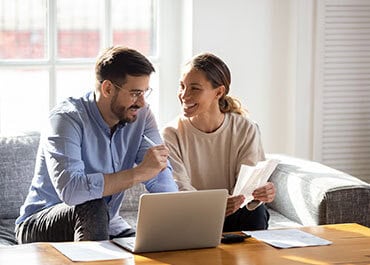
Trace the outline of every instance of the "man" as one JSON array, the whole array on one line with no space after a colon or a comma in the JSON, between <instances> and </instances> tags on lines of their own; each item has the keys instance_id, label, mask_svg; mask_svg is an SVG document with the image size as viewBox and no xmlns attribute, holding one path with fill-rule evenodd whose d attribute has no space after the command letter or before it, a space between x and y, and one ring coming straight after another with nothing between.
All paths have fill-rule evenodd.
<instances>
[{"instance_id":1,"label":"man","mask_svg":"<svg viewBox=\"0 0 370 265\"><path fill-rule=\"evenodd\" d=\"M115 237L132 236L135 232L118 214L125 190L138 183L144 183L149 192L157 192L178 191L177 186L173 180L171 169L167 161L169 150L162 144L152 147L141 136L145 135L156 143L162 143L153 114L145 102L144 95L150 93L149 83L150 75L154 70L152 64L140 52L120 46L106 49L98 59L96 65L96 88L81 98L69 98L54 108L49 117L48 130L41 136L34 177L27 197L20 211L20 215L16 221L16 235L19 243L25 243L43 241L59 241L104 240Z\"/></svg>"}]
</instances>

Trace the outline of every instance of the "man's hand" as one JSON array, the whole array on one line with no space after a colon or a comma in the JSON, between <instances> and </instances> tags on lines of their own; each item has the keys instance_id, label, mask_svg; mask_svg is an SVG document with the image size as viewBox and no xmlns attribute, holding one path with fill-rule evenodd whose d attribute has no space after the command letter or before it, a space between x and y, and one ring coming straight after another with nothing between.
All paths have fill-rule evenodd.
<instances>
[{"instance_id":1,"label":"man's hand","mask_svg":"<svg viewBox=\"0 0 370 265\"><path fill-rule=\"evenodd\" d=\"M273 183L272 182L268 182L263 186L261 187L256 189L252 194L253 195L255 200L258 200L267 203L269 203L273 201L275 197L276 193L276 191Z\"/></svg>"},{"instance_id":2,"label":"man's hand","mask_svg":"<svg viewBox=\"0 0 370 265\"><path fill-rule=\"evenodd\" d=\"M161 171L167 167L167 160L169 151L165 145L160 145L149 148L144 156L143 161L139 165L135 167L130 169L108 174L104 174L104 185L103 196L111 195L131 187L136 184L146 181L154 177Z\"/></svg>"},{"instance_id":3,"label":"man's hand","mask_svg":"<svg viewBox=\"0 0 370 265\"><path fill-rule=\"evenodd\" d=\"M137 167L137 169L139 173L139 178L141 178L140 182L148 180L152 178L157 175L160 171L164 170L167 166L167 160L169 153L169 152L168 148L164 145L158 145L153 147L149 148L144 156L143 160Z\"/></svg>"},{"instance_id":4,"label":"man's hand","mask_svg":"<svg viewBox=\"0 0 370 265\"><path fill-rule=\"evenodd\" d=\"M225 215L226 217L234 213L239 209L243 202L244 202L245 198L243 195L238 195L236 196L232 196L228 197L227 202L226 212Z\"/></svg>"}]
</instances>

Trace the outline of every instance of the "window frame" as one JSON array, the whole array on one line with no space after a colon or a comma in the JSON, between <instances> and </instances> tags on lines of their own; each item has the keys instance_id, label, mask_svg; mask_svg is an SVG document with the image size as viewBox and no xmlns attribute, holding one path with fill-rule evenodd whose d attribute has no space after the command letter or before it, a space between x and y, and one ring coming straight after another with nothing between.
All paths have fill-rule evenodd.
<instances>
[{"instance_id":1,"label":"window frame","mask_svg":"<svg viewBox=\"0 0 370 265\"><path fill-rule=\"evenodd\" d=\"M57 26L57 1L51 0L46 0L46 12L45 35L46 33L45 43L46 51L45 58L29 59L0 59L0 70L19 69L23 70L28 69L40 69L48 72L49 83L48 85L49 99L48 106L50 111L57 103L57 69L65 67L80 68L94 68L96 58L58 58L57 53L58 49ZM100 50L113 45L113 28L111 19L112 7L112 0L104 0L103 9L101 10L104 22L100 29ZM152 0L153 15L155 23L153 25L154 36L152 40L155 53L146 57L156 66L157 74L160 63L158 47L159 47L158 41L160 38L158 37L159 19L159 0ZM0 120L0 126L2 121ZM0 133L2 133L0 127Z\"/></svg>"}]
</instances>

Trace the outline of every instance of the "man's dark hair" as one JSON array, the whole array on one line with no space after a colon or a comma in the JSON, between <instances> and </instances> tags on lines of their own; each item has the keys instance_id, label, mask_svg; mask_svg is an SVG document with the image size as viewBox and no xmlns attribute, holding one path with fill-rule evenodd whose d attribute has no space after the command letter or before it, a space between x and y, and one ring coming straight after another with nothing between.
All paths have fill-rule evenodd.
<instances>
[{"instance_id":1,"label":"man's dark hair","mask_svg":"<svg viewBox=\"0 0 370 265\"><path fill-rule=\"evenodd\" d=\"M100 83L105 80L109 80L118 84L121 85L125 83L127 75L136 76L149 75L153 72L156 72L151 62L143 55L137 51L123 46L113 46L103 51L103 53L99 56L95 66L96 80Z\"/></svg>"}]
</instances>

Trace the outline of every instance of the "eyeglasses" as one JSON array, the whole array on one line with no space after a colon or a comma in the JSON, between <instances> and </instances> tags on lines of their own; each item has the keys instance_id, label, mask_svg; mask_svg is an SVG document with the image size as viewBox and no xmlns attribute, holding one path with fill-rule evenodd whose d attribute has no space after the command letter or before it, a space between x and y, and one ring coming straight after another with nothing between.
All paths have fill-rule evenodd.
<instances>
[{"instance_id":1,"label":"eyeglasses","mask_svg":"<svg viewBox=\"0 0 370 265\"><path fill-rule=\"evenodd\" d=\"M153 89L149 87L145 90L141 90L137 89L131 90L128 91L133 101L137 101L138 98L142 96L145 96L143 97L148 98L150 95ZM112 84L118 89L124 89L120 86L119 86L113 82L111 81Z\"/></svg>"}]
</instances>

